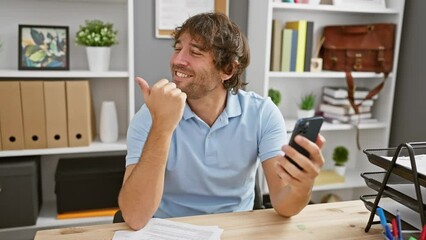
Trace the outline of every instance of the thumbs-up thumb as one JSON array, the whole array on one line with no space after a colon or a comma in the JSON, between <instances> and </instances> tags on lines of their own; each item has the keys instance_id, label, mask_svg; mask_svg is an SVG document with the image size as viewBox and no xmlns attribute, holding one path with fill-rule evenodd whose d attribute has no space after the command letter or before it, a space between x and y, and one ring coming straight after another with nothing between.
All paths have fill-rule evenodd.
<instances>
[{"instance_id":1,"label":"thumbs-up thumb","mask_svg":"<svg viewBox=\"0 0 426 240\"><path fill-rule=\"evenodd\" d=\"M146 99L150 94L150 88L147 82L147 81L140 77L136 77L136 80L140 88L143 95L145 102L146 100Z\"/></svg>"}]
</instances>

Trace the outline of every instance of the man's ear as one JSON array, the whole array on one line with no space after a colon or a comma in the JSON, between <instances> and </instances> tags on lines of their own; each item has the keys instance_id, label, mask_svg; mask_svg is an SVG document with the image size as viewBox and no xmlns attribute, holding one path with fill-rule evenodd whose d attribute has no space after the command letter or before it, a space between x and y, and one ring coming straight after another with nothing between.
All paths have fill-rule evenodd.
<instances>
[{"instance_id":1,"label":"man's ear","mask_svg":"<svg viewBox=\"0 0 426 240\"><path fill-rule=\"evenodd\" d=\"M236 72L238 67L238 62L239 61L235 60L227 66L224 70L222 70L220 74L222 81L223 82L230 79Z\"/></svg>"}]
</instances>

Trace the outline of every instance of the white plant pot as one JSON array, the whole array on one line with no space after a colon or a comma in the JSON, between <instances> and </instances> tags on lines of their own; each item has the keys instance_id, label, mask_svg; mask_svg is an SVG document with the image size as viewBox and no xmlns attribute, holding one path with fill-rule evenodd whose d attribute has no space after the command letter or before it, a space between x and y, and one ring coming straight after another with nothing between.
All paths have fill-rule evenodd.
<instances>
[{"instance_id":1,"label":"white plant pot","mask_svg":"<svg viewBox=\"0 0 426 240\"><path fill-rule=\"evenodd\" d=\"M297 117L298 119L302 118L313 117L315 115L315 111L314 109L310 110L306 110L298 109L297 112Z\"/></svg>"},{"instance_id":2,"label":"white plant pot","mask_svg":"<svg viewBox=\"0 0 426 240\"><path fill-rule=\"evenodd\" d=\"M117 113L116 106L114 101L104 101L102 103L100 115L100 127L99 125L100 130L99 132L100 136L100 140L105 143L109 143L116 142L118 139L118 126Z\"/></svg>"},{"instance_id":3,"label":"white plant pot","mask_svg":"<svg viewBox=\"0 0 426 240\"><path fill-rule=\"evenodd\" d=\"M345 176L346 166L335 166L334 169L334 171L338 174L342 176Z\"/></svg>"},{"instance_id":4,"label":"white plant pot","mask_svg":"<svg viewBox=\"0 0 426 240\"><path fill-rule=\"evenodd\" d=\"M308 3L313 5L317 5L320 4L321 0L308 0Z\"/></svg>"},{"instance_id":5,"label":"white plant pot","mask_svg":"<svg viewBox=\"0 0 426 240\"><path fill-rule=\"evenodd\" d=\"M97 72L101 72L108 71L109 69L111 48L109 47L86 47L86 51L88 59L89 69L91 71Z\"/></svg>"}]
</instances>

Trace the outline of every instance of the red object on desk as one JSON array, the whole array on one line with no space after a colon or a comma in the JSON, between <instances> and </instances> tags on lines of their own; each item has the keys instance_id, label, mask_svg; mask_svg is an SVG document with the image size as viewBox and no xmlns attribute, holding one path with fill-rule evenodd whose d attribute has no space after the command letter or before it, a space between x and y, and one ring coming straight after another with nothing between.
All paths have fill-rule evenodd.
<instances>
[{"instance_id":1,"label":"red object on desk","mask_svg":"<svg viewBox=\"0 0 426 240\"><path fill-rule=\"evenodd\" d=\"M393 218L391 222L392 224L392 233L394 237L394 239L398 239L399 234L398 231L398 227L396 219L397 218Z\"/></svg>"},{"instance_id":2,"label":"red object on desk","mask_svg":"<svg viewBox=\"0 0 426 240\"><path fill-rule=\"evenodd\" d=\"M423 227L419 240L426 240L426 223Z\"/></svg>"}]
</instances>

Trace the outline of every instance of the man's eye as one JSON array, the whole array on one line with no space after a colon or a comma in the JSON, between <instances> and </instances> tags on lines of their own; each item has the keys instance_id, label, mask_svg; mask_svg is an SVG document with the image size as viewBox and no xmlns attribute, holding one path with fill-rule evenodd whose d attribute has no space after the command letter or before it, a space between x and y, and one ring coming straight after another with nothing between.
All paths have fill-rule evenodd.
<instances>
[{"instance_id":1,"label":"man's eye","mask_svg":"<svg viewBox=\"0 0 426 240\"><path fill-rule=\"evenodd\" d=\"M202 55L202 53L198 51L192 51L192 54L197 55Z\"/></svg>"},{"instance_id":2,"label":"man's eye","mask_svg":"<svg viewBox=\"0 0 426 240\"><path fill-rule=\"evenodd\" d=\"M174 51L177 52L181 51L181 48L174 48Z\"/></svg>"}]
</instances>

